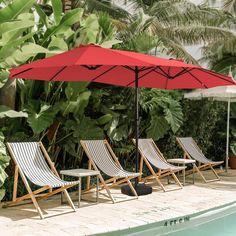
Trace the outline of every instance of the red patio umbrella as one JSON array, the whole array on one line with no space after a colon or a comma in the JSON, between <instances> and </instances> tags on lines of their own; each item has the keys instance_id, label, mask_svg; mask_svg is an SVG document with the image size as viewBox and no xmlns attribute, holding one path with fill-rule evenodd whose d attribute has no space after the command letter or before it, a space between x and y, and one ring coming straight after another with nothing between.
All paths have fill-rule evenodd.
<instances>
[{"instance_id":1,"label":"red patio umbrella","mask_svg":"<svg viewBox=\"0 0 236 236\"><path fill-rule=\"evenodd\" d=\"M156 88L165 89L180 89L207 88L226 85L235 85L235 83L231 78L197 66L185 63L181 61L169 59L165 59L133 52L102 48L101 46L91 45L84 45L67 52L11 69L10 74L10 78L22 78L35 80L58 81L82 81L97 82L115 85L132 87L136 88L135 104L136 134L136 171L138 171L138 130L139 126L138 117L138 87Z\"/></svg>"}]
</instances>

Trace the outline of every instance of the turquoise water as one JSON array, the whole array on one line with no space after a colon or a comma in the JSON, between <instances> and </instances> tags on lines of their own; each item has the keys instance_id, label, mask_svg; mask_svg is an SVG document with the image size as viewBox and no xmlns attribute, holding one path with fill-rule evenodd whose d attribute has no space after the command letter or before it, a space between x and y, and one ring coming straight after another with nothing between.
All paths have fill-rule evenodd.
<instances>
[{"instance_id":1,"label":"turquoise water","mask_svg":"<svg viewBox=\"0 0 236 236\"><path fill-rule=\"evenodd\" d=\"M168 220L147 225L131 229L113 232L108 233L103 235L110 236L157 236L161 235L166 236L236 236L236 202L217 208L187 216L185 216Z\"/></svg>"}]
</instances>

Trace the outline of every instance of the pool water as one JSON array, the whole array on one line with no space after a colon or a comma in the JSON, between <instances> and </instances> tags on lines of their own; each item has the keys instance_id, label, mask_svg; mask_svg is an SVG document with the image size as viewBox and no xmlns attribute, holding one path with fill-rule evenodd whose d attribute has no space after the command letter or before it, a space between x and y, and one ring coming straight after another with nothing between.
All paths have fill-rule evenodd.
<instances>
[{"instance_id":1,"label":"pool water","mask_svg":"<svg viewBox=\"0 0 236 236\"><path fill-rule=\"evenodd\" d=\"M166 236L236 236L236 202L206 211L197 213L189 216L185 216L177 218L155 223L130 229L119 231L111 232L104 235L111 236L157 236L161 235Z\"/></svg>"},{"instance_id":2,"label":"pool water","mask_svg":"<svg viewBox=\"0 0 236 236\"><path fill-rule=\"evenodd\" d=\"M158 235L175 236L227 236L235 236L236 234L236 213L233 213L226 216L221 217L213 220L197 223L196 225L192 224L192 225L187 223L184 228L179 227L172 227L166 230L170 232L164 233L163 231L158 233L159 230L160 232L160 227L154 228L150 228L152 229L141 231L130 235L140 236L143 235L149 236L147 235L154 236Z\"/></svg>"}]
</instances>

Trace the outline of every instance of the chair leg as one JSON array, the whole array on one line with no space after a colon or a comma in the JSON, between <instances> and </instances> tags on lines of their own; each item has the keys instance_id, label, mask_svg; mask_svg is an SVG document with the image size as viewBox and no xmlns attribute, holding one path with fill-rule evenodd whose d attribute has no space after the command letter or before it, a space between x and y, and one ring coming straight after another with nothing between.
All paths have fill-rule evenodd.
<instances>
[{"instance_id":1,"label":"chair leg","mask_svg":"<svg viewBox=\"0 0 236 236\"><path fill-rule=\"evenodd\" d=\"M75 212L76 211L73 201L72 201L70 196L69 195L67 190L65 190L67 189L63 190L63 192L65 196L67 201L70 206L74 211Z\"/></svg>"},{"instance_id":2,"label":"chair leg","mask_svg":"<svg viewBox=\"0 0 236 236\"><path fill-rule=\"evenodd\" d=\"M201 177L204 181L206 184L207 182L207 181L199 169L195 163L194 166L194 167L197 171Z\"/></svg>"},{"instance_id":3,"label":"chair leg","mask_svg":"<svg viewBox=\"0 0 236 236\"><path fill-rule=\"evenodd\" d=\"M158 184L165 193L166 191L166 190L164 186L161 182L158 176L155 174L154 176Z\"/></svg>"},{"instance_id":4,"label":"chair leg","mask_svg":"<svg viewBox=\"0 0 236 236\"><path fill-rule=\"evenodd\" d=\"M148 161L147 162L146 158L144 158L145 163L150 171L152 175L156 180L158 184L165 193L166 190L164 186L161 182L159 178Z\"/></svg>"},{"instance_id":5,"label":"chair leg","mask_svg":"<svg viewBox=\"0 0 236 236\"><path fill-rule=\"evenodd\" d=\"M13 190L13 194L12 201L15 202L17 198L17 191L18 183L19 169L17 165L15 165L14 181Z\"/></svg>"},{"instance_id":6,"label":"chair leg","mask_svg":"<svg viewBox=\"0 0 236 236\"><path fill-rule=\"evenodd\" d=\"M33 203L36 209L39 214L41 219L44 219L44 216L40 207L39 206L37 201L35 197L32 193L33 192L29 192L30 195Z\"/></svg>"},{"instance_id":7,"label":"chair leg","mask_svg":"<svg viewBox=\"0 0 236 236\"><path fill-rule=\"evenodd\" d=\"M139 182L140 182L142 178L143 164L143 156L141 156L140 161L140 174L138 178Z\"/></svg>"},{"instance_id":8,"label":"chair leg","mask_svg":"<svg viewBox=\"0 0 236 236\"><path fill-rule=\"evenodd\" d=\"M211 169L215 175L218 181L219 179L220 181L220 178L212 166L211 164L210 167Z\"/></svg>"},{"instance_id":9,"label":"chair leg","mask_svg":"<svg viewBox=\"0 0 236 236\"><path fill-rule=\"evenodd\" d=\"M28 192L33 203L37 211L40 216L41 220L42 218L43 220L44 216L40 207L39 206L37 201L32 191L26 178L22 171L19 168L19 172L22 179Z\"/></svg>"},{"instance_id":10,"label":"chair leg","mask_svg":"<svg viewBox=\"0 0 236 236\"><path fill-rule=\"evenodd\" d=\"M114 204L115 202L115 201L109 189L102 176L100 175L102 174L99 174L99 178L104 188L106 189L107 193L112 201Z\"/></svg>"},{"instance_id":11,"label":"chair leg","mask_svg":"<svg viewBox=\"0 0 236 236\"><path fill-rule=\"evenodd\" d=\"M135 190L130 180L131 179L127 179L127 182L130 188L136 197L138 198L137 192Z\"/></svg>"},{"instance_id":12,"label":"chair leg","mask_svg":"<svg viewBox=\"0 0 236 236\"><path fill-rule=\"evenodd\" d=\"M32 192L32 191L26 179L24 179L26 178L22 176L22 178L23 182L24 182L29 194L32 201L38 213L39 214L41 219L44 219L44 216L40 207L39 206L37 201L33 193Z\"/></svg>"},{"instance_id":13,"label":"chair leg","mask_svg":"<svg viewBox=\"0 0 236 236\"><path fill-rule=\"evenodd\" d=\"M86 190L89 190L90 188L91 177L89 176L87 177ZM92 168L92 164L90 159L89 158L88 165L88 169L91 170Z\"/></svg>"},{"instance_id":14,"label":"chair leg","mask_svg":"<svg viewBox=\"0 0 236 236\"><path fill-rule=\"evenodd\" d=\"M183 188L183 186L177 177L174 172L171 172L171 174L177 185L179 185L180 188Z\"/></svg>"}]
</instances>

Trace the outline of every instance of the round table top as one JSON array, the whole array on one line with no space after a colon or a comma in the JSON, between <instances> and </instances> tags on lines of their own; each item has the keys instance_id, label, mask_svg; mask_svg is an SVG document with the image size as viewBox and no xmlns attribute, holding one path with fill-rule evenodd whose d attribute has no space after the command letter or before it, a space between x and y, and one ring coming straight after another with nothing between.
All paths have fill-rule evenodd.
<instances>
[{"instance_id":1,"label":"round table top","mask_svg":"<svg viewBox=\"0 0 236 236\"><path fill-rule=\"evenodd\" d=\"M65 175L79 177L84 177L88 176L99 175L100 173L99 171L86 169L72 169L68 170L62 170L61 169L60 174Z\"/></svg>"},{"instance_id":2,"label":"round table top","mask_svg":"<svg viewBox=\"0 0 236 236\"><path fill-rule=\"evenodd\" d=\"M182 164L186 164L195 163L196 161L191 159L177 158L173 159L167 159L167 161L171 163Z\"/></svg>"}]
</instances>

